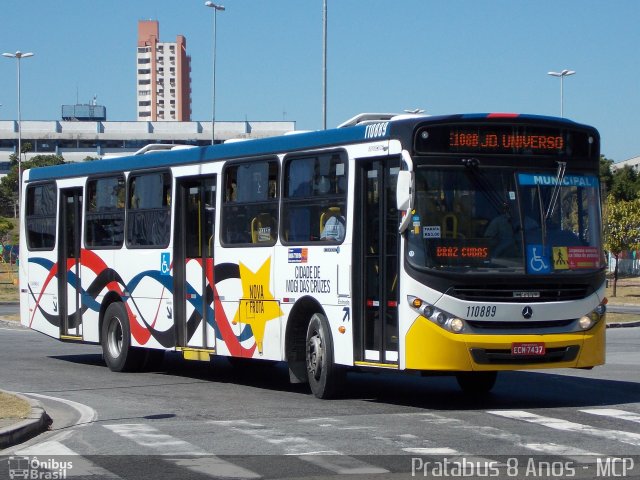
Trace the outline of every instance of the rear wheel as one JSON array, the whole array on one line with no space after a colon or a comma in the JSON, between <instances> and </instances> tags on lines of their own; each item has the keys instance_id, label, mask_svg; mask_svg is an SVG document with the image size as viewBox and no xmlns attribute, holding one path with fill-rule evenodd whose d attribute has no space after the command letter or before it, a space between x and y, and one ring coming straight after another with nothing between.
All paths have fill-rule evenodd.
<instances>
[{"instance_id":1,"label":"rear wheel","mask_svg":"<svg viewBox=\"0 0 640 480\"><path fill-rule=\"evenodd\" d=\"M113 302L106 310L102 326L101 339L103 354L106 363L110 370L118 372L135 370L139 369L144 358L144 350L135 348L131 346L131 337L128 316L126 310L121 302Z\"/></svg>"},{"instance_id":2,"label":"rear wheel","mask_svg":"<svg viewBox=\"0 0 640 480\"><path fill-rule=\"evenodd\" d=\"M493 388L497 379L497 372L493 371L487 372L461 372L456 375L457 380L459 385L464 392L468 394L481 395L489 393Z\"/></svg>"},{"instance_id":3,"label":"rear wheel","mask_svg":"<svg viewBox=\"0 0 640 480\"><path fill-rule=\"evenodd\" d=\"M311 318L307 331L306 342L306 363L308 380L313 394L318 398L325 399L335 397L343 383L345 375L344 369L334 363L333 344L328 322L325 316L321 314L314 314Z\"/></svg>"}]
</instances>

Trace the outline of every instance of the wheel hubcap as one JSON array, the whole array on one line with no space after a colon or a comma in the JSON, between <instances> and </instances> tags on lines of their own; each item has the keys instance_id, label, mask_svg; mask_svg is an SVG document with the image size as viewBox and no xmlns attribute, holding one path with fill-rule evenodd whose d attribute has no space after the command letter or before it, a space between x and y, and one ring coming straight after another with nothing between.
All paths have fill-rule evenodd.
<instances>
[{"instance_id":1,"label":"wheel hubcap","mask_svg":"<svg viewBox=\"0 0 640 480\"><path fill-rule=\"evenodd\" d=\"M122 351L123 335L121 322L119 318L113 317L110 322L107 334L108 338L108 348L110 355L114 358L119 357Z\"/></svg>"},{"instance_id":2,"label":"wheel hubcap","mask_svg":"<svg viewBox=\"0 0 640 480\"><path fill-rule=\"evenodd\" d=\"M316 380L320 379L322 368L322 359L323 355L322 342L318 332L315 332L313 336L309 340L307 348L307 366L309 371Z\"/></svg>"}]
</instances>

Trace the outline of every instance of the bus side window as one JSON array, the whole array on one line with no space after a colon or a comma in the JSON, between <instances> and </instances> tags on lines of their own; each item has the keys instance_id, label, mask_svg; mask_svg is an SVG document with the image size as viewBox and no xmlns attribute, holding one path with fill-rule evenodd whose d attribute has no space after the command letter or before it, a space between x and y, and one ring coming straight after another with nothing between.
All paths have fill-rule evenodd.
<instances>
[{"instance_id":1,"label":"bus side window","mask_svg":"<svg viewBox=\"0 0 640 480\"><path fill-rule=\"evenodd\" d=\"M86 204L85 221L85 239L87 247L91 248L110 247L122 247L124 236L124 229L125 211L123 202L125 185L124 175L117 176L91 179L87 182L87 194L88 200Z\"/></svg>"},{"instance_id":2,"label":"bus side window","mask_svg":"<svg viewBox=\"0 0 640 480\"><path fill-rule=\"evenodd\" d=\"M27 243L29 250L53 250L56 238L56 197L57 191L55 183L47 183L27 187L26 194L26 223Z\"/></svg>"},{"instance_id":3,"label":"bus side window","mask_svg":"<svg viewBox=\"0 0 640 480\"><path fill-rule=\"evenodd\" d=\"M277 236L278 210L278 161L261 159L257 161L232 164L226 166L223 172L226 189L222 210L221 240L224 245L240 245L271 246L276 242Z\"/></svg>"},{"instance_id":4,"label":"bus side window","mask_svg":"<svg viewBox=\"0 0 640 480\"><path fill-rule=\"evenodd\" d=\"M287 189L289 198L305 198L311 195L313 188L313 159L300 159L290 163ZM311 215L308 207L296 207L291 209L289 213L288 232L286 236L288 241L299 242L309 241L311 234L310 221Z\"/></svg>"},{"instance_id":5,"label":"bus side window","mask_svg":"<svg viewBox=\"0 0 640 480\"><path fill-rule=\"evenodd\" d=\"M171 175L167 172L154 172L148 173L131 175L129 181L128 210L126 230L127 244L132 246L164 248L169 245L171 230L170 225L171 213L170 209L171 197Z\"/></svg>"},{"instance_id":6,"label":"bus side window","mask_svg":"<svg viewBox=\"0 0 640 480\"><path fill-rule=\"evenodd\" d=\"M346 160L341 153L323 153L319 155L288 159L285 162L285 196L283 200L283 241L294 243L307 243L315 241L323 241L342 242L346 225L344 217L346 210ZM324 231L327 224L332 228L331 233L325 235Z\"/></svg>"}]
</instances>

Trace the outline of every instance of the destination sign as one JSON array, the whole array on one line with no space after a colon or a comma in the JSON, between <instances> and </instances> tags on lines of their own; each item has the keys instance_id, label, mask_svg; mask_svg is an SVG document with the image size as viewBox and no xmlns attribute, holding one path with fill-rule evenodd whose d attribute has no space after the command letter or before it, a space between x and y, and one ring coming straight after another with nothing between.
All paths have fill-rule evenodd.
<instances>
[{"instance_id":1,"label":"destination sign","mask_svg":"<svg viewBox=\"0 0 640 480\"><path fill-rule=\"evenodd\" d=\"M528 149L537 151L556 152L563 152L565 143L563 136L559 135L515 134L503 134L494 132L455 130L450 132L449 137L449 146L451 149L466 148L476 149L478 151L487 150L491 151L502 150L523 150Z\"/></svg>"},{"instance_id":2,"label":"destination sign","mask_svg":"<svg viewBox=\"0 0 640 480\"><path fill-rule=\"evenodd\" d=\"M428 246L429 252L429 256L440 265L456 266L467 265L473 265L480 266L488 262L491 257L491 251L488 239L461 239L440 238L431 240Z\"/></svg>"},{"instance_id":3,"label":"destination sign","mask_svg":"<svg viewBox=\"0 0 640 480\"><path fill-rule=\"evenodd\" d=\"M473 124L465 123L459 124L425 126L417 131L415 139L415 149L418 154L426 154L446 153L455 154L485 154L516 155L582 157L595 157L598 151L597 138L584 131L562 128L513 124Z\"/></svg>"}]
</instances>

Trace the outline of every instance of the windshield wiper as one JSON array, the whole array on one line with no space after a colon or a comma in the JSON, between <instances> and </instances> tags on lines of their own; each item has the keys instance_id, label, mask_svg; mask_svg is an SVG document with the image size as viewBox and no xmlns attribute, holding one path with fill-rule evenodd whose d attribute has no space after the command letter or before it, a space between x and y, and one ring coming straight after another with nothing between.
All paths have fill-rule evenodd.
<instances>
[{"instance_id":1,"label":"windshield wiper","mask_svg":"<svg viewBox=\"0 0 640 480\"><path fill-rule=\"evenodd\" d=\"M538 199L539 211L541 222L540 229L541 227L541 232L542 238L541 236L543 252L546 250L546 240L547 236L546 223L546 219L543 215L544 211L544 207L542 197L542 193L540 185L536 185Z\"/></svg>"},{"instance_id":2,"label":"windshield wiper","mask_svg":"<svg viewBox=\"0 0 640 480\"><path fill-rule=\"evenodd\" d=\"M558 166L555 185L550 200L549 205L544 217L545 222L552 216L555 210L559 196L561 186L564 179L566 168L566 162L562 162L558 161Z\"/></svg>"},{"instance_id":3,"label":"windshield wiper","mask_svg":"<svg viewBox=\"0 0 640 480\"><path fill-rule=\"evenodd\" d=\"M483 171L479 169L479 161L475 158L468 159L462 159L462 162L465 166L471 180L487 198L494 209L500 214L505 213L511 222L511 209L508 201L504 199L496 192L494 187Z\"/></svg>"}]
</instances>

